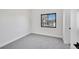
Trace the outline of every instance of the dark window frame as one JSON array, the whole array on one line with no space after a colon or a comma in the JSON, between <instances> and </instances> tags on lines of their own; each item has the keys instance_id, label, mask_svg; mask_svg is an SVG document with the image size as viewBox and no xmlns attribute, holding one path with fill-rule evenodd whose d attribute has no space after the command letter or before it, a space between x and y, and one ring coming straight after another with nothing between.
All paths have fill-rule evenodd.
<instances>
[{"instance_id":1,"label":"dark window frame","mask_svg":"<svg viewBox=\"0 0 79 59\"><path fill-rule=\"evenodd\" d=\"M56 16L57 17L56 13L48 13L46 14L41 14L41 27L52 28L56 28L57 27L56 24L57 26L56 20L57 20ZM42 26L42 16L44 15L48 15L46 16L50 15L54 14L55 14L55 23L55 27L46 26Z\"/></svg>"}]
</instances>

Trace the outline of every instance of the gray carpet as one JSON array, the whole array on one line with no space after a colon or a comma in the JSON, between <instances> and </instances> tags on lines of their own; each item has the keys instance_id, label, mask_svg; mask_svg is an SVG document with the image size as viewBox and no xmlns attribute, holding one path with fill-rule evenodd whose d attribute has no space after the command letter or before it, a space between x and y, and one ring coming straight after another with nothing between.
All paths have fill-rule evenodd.
<instances>
[{"instance_id":1,"label":"gray carpet","mask_svg":"<svg viewBox=\"0 0 79 59\"><path fill-rule=\"evenodd\" d=\"M70 47L70 45L64 44L62 39L58 38L57 38L46 36L34 34L31 34L22 38L7 45L1 48L2 49L69 49Z\"/></svg>"}]
</instances>

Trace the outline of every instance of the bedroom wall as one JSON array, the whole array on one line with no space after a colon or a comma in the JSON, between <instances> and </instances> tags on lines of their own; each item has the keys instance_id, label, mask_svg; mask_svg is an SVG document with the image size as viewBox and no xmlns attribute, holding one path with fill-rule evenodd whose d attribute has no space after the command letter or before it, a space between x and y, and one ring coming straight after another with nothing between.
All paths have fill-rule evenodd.
<instances>
[{"instance_id":1,"label":"bedroom wall","mask_svg":"<svg viewBox=\"0 0 79 59\"><path fill-rule=\"evenodd\" d=\"M72 44L74 44L79 41L77 37L77 10L75 9L71 9L71 38L70 42L71 44L71 48L73 49L77 48Z\"/></svg>"},{"instance_id":2,"label":"bedroom wall","mask_svg":"<svg viewBox=\"0 0 79 59\"><path fill-rule=\"evenodd\" d=\"M50 36L62 38L63 34L63 10L60 10L56 9L58 10L54 9L47 9L43 10L45 9L39 10L41 9L35 9L37 10L32 10L32 33L41 34ZM57 13L57 18L56 22L57 20L57 24L56 28L45 28L41 27L41 14L46 14L47 13Z\"/></svg>"},{"instance_id":3,"label":"bedroom wall","mask_svg":"<svg viewBox=\"0 0 79 59\"><path fill-rule=\"evenodd\" d=\"M0 47L8 43L20 38L30 33L30 27L31 25L30 20L31 22L30 17L30 10L20 10L22 9L17 10L13 9L15 10L11 9L7 10L9 9L0 9Z\"/></svg>"},{"instance_id":4,"label":"bedroom wall","mask_svg":"<svg viewBox=\"0 0 79 59\"><path fill-rule=\"evenodd\" d=\"M79 8L77 11L77 19L76 24L77 22L76 26L77 24L77 40L79 43Z\"/></svg>"}]
</instances>

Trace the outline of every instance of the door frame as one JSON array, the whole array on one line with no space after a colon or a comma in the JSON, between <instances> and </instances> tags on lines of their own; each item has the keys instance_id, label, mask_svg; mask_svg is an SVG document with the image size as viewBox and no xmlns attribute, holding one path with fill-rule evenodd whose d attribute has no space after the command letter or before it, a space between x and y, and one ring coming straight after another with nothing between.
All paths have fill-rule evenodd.
<instances>
[{"instance_id":1,"label":"door frame","mask_svg":"<svg viewBox=\"0 0 79 59\"><path fill-rule=\"evenodd\" d=\"M64 31L69 30L70 32L69 27L72 27L70 26L66 27L66 21L65 23L66 19L66 16L68 13L69 15L71 10L69 9L64 9L63 12L63 40L65 44L70 44L70 36L69 39L66 39L66 32ZM70 19L69 19L70 21L72 20ZM71 15L70 14L70 16L71 16Z\"/></svg>"}]
</instances>

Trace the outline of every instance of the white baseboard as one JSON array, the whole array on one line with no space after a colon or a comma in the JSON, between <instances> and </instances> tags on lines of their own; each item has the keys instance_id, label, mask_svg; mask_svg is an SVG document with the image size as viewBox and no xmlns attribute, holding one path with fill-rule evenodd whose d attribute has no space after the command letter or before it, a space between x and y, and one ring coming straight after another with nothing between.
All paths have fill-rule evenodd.
<instances>
[{"instance_id":1,"label":"white baseboard","mask_svg":"<svg viewBox=\"0 0 79 59\"><path fill-rule=\"evenodd\" d=\"M34 31L34 34L37 34L49 36L59 38L64 38L62 36L52 35L40 33L35 33Z\"/></svg>"},{"instance_id":2,"label":"white baseboard","mask_svg":"<svg viewBox=\"0 0 79 59\"><path fill-rule=\"evenodd\" d=\"M30 33L26 34L25 34L12 40L5 43L1 45L0 44L0 48L4 46L13 42L21 38L30 34Z\"/></svg>"}]
</instances>

